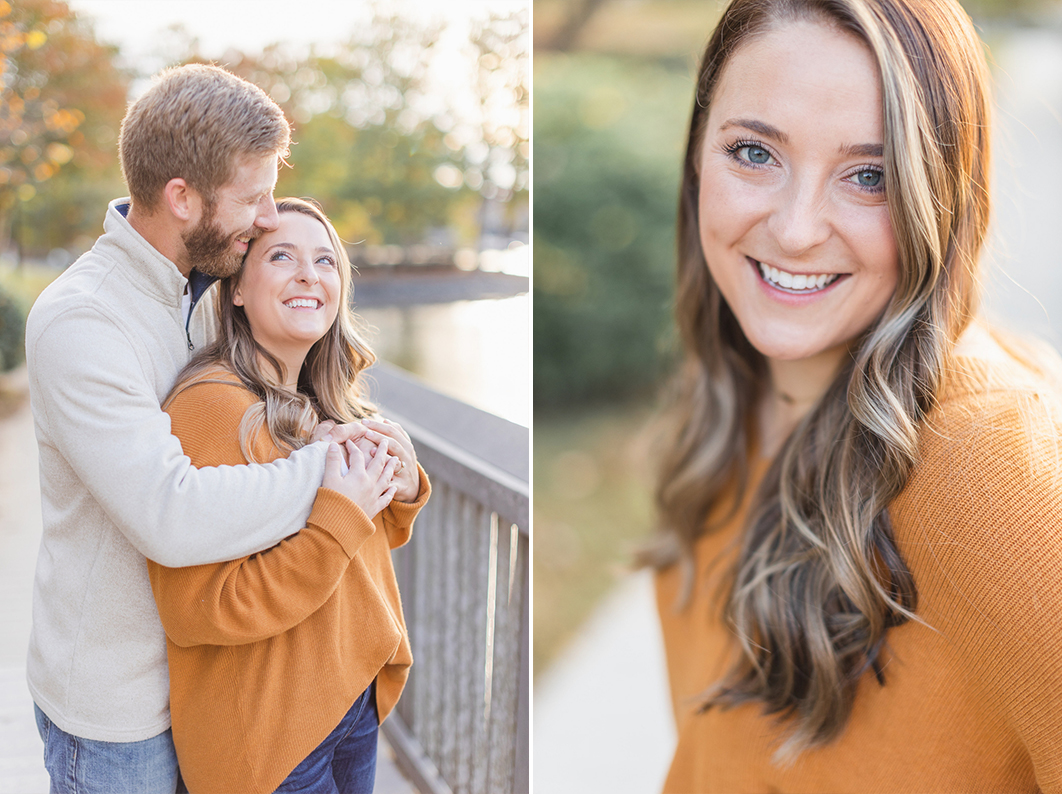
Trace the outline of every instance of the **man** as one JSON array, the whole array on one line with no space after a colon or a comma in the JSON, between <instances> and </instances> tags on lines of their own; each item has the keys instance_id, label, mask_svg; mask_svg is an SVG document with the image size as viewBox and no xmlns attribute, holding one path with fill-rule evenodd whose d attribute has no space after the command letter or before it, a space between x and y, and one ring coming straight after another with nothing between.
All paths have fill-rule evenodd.
<instances>
[{"instance_id":1,"label":"man","mask_svg":"<svg viewBox=\"0 0 1062 794\"><path fill-rule=\"evenodd\" d=\"M39 447L44 528L33 593L33 626L26 669L54 792L174 792L179 774L170 734L165 640L148 581L145 556L172 568L233 559L268 548L303 526L324 473L326 445L313 444L272 465L193 469L159 404L192 354L213 337L211 280L237 272L251 239L278 226L272 195L279 161L288 153L290 129L279 107L263 91L217 67L195 65L166 70L126 114L119 141L120 160L131 198L112 202L97 244L43 292L30 314L26 332L31 398Z\"/></svg>"}]
</instances>

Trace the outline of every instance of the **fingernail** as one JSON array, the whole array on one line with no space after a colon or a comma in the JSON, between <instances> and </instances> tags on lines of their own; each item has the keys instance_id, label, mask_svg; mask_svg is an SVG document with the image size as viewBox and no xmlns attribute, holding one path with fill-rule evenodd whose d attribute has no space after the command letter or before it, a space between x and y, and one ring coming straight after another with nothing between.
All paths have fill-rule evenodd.
<instances>
[{"instance_id":1,"label":"fingernail","mask_svg":"<svg viewBox=\"0 0 1062 794\"><path fill-rule=\"evenodd\" d=\"M324 441L330 442L334 441L334 437L331 433L327 433L323 438Z\"/></svg>"}]
</instances>

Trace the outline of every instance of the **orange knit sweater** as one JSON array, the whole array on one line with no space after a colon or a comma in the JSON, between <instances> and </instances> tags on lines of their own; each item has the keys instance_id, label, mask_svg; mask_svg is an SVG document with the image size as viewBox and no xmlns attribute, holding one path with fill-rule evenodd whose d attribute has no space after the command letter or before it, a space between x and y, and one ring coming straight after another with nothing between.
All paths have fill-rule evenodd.
<instances>
[{"instance_id":1,"label":"orange knit sweater","mask_svg":"<svg viewBox=\"0 0 1062 794\"><path fill-rule=\"evenodd\" d=\"M738 551L733 547L752 499L747 494L736 518L721 531L701 538L696 547L697 584L688 607L674 610L682 578L675 566L657 576L657 591L679 740L664 790L670 794L720 792L1062 792L1062 404L1056 384L984 337L971 355L960 356L920 437L920 464L890 509L896 540L918 588L918 614L929 626L910 621L888 633L884 687L869 672L861 681L845 733L828 746L803 753L791 767L776 766L770 759L782 730L755 704L697 714L694 698L728 671L733 645L713 597L720 576ZM752 470L751 494L768 466L759 460ZM723 563L708 570L717 555Z\"/></svg>"},{"instance_id":2,"label":"orange knit sweater","mask_svg":"<svg viewBox=\"0 0 1062 794\"><path fill-rule=\"evenodd\" d=\"M306 528L272 548L253 556L220 564L174 569L148 562L151 583L167 638L173 736L183 776L191 792L271 792L336 727L360 693L377 679L376 701L381 721L390 713L402 692L412 658L389 550L408 541L414 517L428 498L430 488L423 470L416 503L393 503L372 521L352 501L332 490L320 488ZM237 439L240 420L256 398L231 377L233 384L198 383L181 392L169 407L173 431L196 467L247 463ZM282 457L263 429L253 447L260 461Z\"/></svg>"}]
</instances>

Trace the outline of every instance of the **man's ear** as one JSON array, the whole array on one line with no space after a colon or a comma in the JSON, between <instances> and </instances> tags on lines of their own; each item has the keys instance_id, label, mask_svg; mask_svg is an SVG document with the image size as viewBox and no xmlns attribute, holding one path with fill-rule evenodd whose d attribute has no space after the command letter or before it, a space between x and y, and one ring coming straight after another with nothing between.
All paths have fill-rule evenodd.
<instances>
[{"instance_id":1,"label":"man's ear","mask_svg":"<svg viewBox=\"0 0 1062 794\"><path fill-rule=\"evenodd\" d=\"M200 215L202 207L202 200L198 192L188 184L183 178L175 177L168 181L164 188L163 199L171 214L180 220L187 222Z\"/></svg>"}]
</instances>

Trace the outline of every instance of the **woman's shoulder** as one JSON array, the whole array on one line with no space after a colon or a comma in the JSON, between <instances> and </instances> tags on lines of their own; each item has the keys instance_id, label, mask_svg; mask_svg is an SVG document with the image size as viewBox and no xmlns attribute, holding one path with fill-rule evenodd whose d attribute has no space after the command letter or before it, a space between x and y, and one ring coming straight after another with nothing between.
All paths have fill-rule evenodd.
<instances>
[{"instance_id":1,"label":"woman's shoulder","mask_svg":"<svg viewBox=\"0 0 1062 794\"><path fill-rule=\"evenodd\" d=\"M1059 362L1056 353L1028 346L1017 352L1008 344L983 341L958 353L955 366L958 374L926 422L921 440L921 457L903 491L888 508L896 540L919 588L920 612L931 625L959 644L977 641L985 664L1013 664L1029 655L1034 643L1050 634L1052 644L1062 640L1058 616L1062 610L1062 398L1051 369Z\"/></svg>"},{"instance_id":2,"label":"woman's shoulder","mask_svg":"<svg viewBox=\"0 0 1062 794\"><path fill-rule=\"evenodd\" d=\"M239 410L241 417L246 408L258 401L257 397L247 388L236 374L224 366L216 365L197 373L184 382L179 384L167 402L166 409L171 415L187 412L200 413L203 409L232 410Z\"/></svg>"},{"instance_id":3,"label":"woman's shoulder","mask_svg":"<svg viewBox=\"0 0 1062 794\"><path fill-rule=\"evenodd\" d=\"M927 418L920 437L919 459L904 489L889 508L899 541L930 551L933 559L957 577L987 580L989 568L1009 567L1021 559L1027 564L1057 566L1060 589L1062 585L1062 392L1053 370L1062 370L1057 354L1028 345L1019 349L985 328L984 334L958 350L939 402Z\"/></svg>"},{"instance_id":4,"label":"woman's shoulder","mask_svg":"<svg viewBox=\"0 0 1062 794\"><path fill-rule=\"evenodd\" d=\"M942 388L937 404L927 417L922 435L922 465L940 464L951 470L972 474L971 467L977 465L995 468L995 464L1015 463L1033 472L1044 469L1057 475L1062 463L1059 458L1062 435L1062 359L1049 345L1004 334L983 325L976 325L964 334L944 375Z\"/></svg>"},{"instance_id":5,"label":"woman's shoulder","mask_svg":"<svg viewBox=\"0 0 1062 794\"><path fill-rule=\"evenodd\" d=\"M249 391L231 370L219 366L202 371L178 387L166 406L171 419L171 432L181 440L185 452L196 466L244 463L246 459L239 443L240 425L248 409L259 400Z\"/></svg>"}]
</instances>

